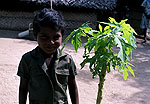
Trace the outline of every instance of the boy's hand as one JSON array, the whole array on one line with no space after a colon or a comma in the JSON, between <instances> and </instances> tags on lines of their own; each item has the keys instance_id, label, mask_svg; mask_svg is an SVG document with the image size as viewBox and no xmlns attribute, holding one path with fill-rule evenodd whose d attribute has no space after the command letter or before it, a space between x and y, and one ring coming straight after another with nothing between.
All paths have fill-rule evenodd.
<instances>
[{"instance_id":1,"label":"boy's hand","mask_svg":"<svg viewBox=\"0 0 150 104\"><path fill-rule=\"evenodd\" d=\"M27 97L28 89L27 90L28 86L28 80L24 79L25 78L20 78L20 82L19 91L19 104L26 104Z\"/></svg>"},{"instance_id":2,"label":"boy's hand","mask_svg":"<svg viewBox=\"0 0 150 104\"><path fill-rule=\"evenodd\" d=\"M70 75L68 79L68 84L69 92L72 103L73 104L79 104L79 99L78 90L75 78L75 76L71 75Z\"/></svg>"}]
</instances>

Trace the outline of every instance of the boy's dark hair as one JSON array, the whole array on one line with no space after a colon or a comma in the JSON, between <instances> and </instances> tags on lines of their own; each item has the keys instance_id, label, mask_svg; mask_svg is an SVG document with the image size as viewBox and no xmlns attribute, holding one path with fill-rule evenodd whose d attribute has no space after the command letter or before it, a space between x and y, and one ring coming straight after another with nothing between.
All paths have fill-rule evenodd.
<instances>
[{"instance_id":1,"label":"boy's dark hair","mask_svg":"<svg viewBox=\"0 0 150 104\"><path fill-rule=\"evenodd\" d=\"M65 25L63 18L60 13L53 9L49 9L45 8L43 9L35 15L33 22L33 30L35 33L39 32L41 27L49 27L56 30L57 32L60 28L63 35L64 29L64 23Z\"/></svg>"}]
</instances>

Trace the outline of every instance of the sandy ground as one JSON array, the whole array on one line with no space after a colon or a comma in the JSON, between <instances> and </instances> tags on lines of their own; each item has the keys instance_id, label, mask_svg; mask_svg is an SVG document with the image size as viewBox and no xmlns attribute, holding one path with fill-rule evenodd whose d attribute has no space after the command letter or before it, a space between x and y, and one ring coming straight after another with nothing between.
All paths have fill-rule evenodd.
<instances>
[{"instance_id":1,"label":"sandy ground","mask_svg":"<svg viewBox=\"0 0 150 104\"><path fill-rule=\"evenodd\" d=\"M132 63L135 65L134 70L136 78L131 75L130 74L127 80L123 80L122 73L121 73L116 70L111 70L111 72L107 74L104 89L102 104L150 104L150 66L149 68L150 62L150 41L149 41L145 44L138 44L138 49L134 50ZM17 39L16 37L18 32L14 31L12 31L0 30L0 104L18 104L18 94L19 78L16 74L17 72L17 68L22 55L26 52L36 47L37 43L34 41L22 39ZM65 51L72 55L73 58L77 66L78 75L77 76L77 82L79 91L80 99L80 104L95 104L96 101L97 91L98 78L92 79L92 76L88 69L88 66L84 66L86 67L80 71L80 63L82 60L83 48L79 49L78 53L76 53L73 49L70 44L68 44L65 49Z\"/></svg>"}]
</instances>

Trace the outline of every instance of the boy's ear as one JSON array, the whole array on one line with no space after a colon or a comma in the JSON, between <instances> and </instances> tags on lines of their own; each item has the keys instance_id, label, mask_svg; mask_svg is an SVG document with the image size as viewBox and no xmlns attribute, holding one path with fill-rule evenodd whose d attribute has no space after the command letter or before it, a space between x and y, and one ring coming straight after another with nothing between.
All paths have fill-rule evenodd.
<instances>
[{"instance_id":1,"label":"boy's ear","mask_svg":"<svg viewBox=\"0 0 150 104\"><path fill-rule=\"evenodd\" d=\"M37 37L38 33L37 32L33 32L34 38L34 40L37 40Z\"/></svg>"}]
</instances>

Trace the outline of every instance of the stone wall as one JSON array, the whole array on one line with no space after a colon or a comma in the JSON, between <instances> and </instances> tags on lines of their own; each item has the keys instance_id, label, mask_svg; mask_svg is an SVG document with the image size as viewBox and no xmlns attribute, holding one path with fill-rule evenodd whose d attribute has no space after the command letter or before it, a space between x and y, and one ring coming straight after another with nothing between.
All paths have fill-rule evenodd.
<instances>
[{"instance_id":1,"label":"stone wall","mask_svg":"<svg viewBox=\"0 0 150 104\"><path fill-rule=\"evenodd\" d=\"M91 23L90 26L95 29L96 27L96 23L97 17L96 13L91 13L77 12L61 12L63 16L66 23L66 29L65 34L68 35L75 29L76 29L84 23L88 22L89 21Z\"/></svg>"},{"instance_id":2,"label":"stone wall","mask_svg":"<svg viewBox=\"0 0 150 104\"><path fill-rule=\"evenodd\" d=\"M34 13L28 12L20 12L0 11L0 29L14 30L23 31L28 29L29 28L29 24L32 23L34 17ZM95 21L97 20L97 16L96 13L92 13L76 12L67 12L61 11L62 14L66 23L66 27L65 34L66 36L70 34L71 32L72 31L80 26L84 23L88 21L92 23L94 23L90 25L94 28L96 28L96 24Z\"/></svg>"},{"instance_id":3,"label":"stone wall","mask_svg":"<svg viewBox=\"0 0 150 104\"><path fill-rule=\"evenodd\" d=\"M29 12L14 12L10 11L12 12L6 11L0 11L0 29L16 30L22 31L28 29L29 25L33 20L33 18L34 14Z\"/></svg>"},{"instance_id":4,"label":"stone wall","mask_svg":"<svg viewBox=\"0 0 150 104\"><path fill-rule=\"evenodd\" d=\"M141 11L137 11L133 10L134 11L130 11L129 16L130 14L130 18L129 21L130 25L134 28L136 32L140 35L141 31L140 24L141 24L142 12Z\"/></svg>"},{"instance_id":5,"label":"stone wall","mask_svg":"<svg viewBox=\"0 0 150 104\"><path fill-rule=\"evenodd\" d=\"M0 11L0 29L4 29L13 30L23 31L28 29L30 23L32 23L34 15L34 13L30 12L20 12ZM66 27L65 34L68 35L75 29L82 25L84 23L88 21L93 24L90 25L94 28L96 28L96 26L97 14L93 12L71 12L61 11L62 14L64 18L66 23ZM131 25L136 31L136 32L140 34L141 30L140 28L141 18L142 13L137 11L130 11L130 16L129 21Z\"/></svg>"}]
</instances>

